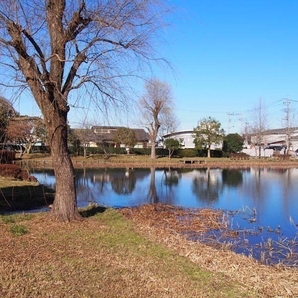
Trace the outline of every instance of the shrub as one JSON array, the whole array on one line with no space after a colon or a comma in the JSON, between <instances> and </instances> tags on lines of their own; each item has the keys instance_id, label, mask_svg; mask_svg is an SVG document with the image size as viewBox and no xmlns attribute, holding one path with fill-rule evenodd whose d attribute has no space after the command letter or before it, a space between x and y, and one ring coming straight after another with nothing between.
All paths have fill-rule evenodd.
<instances>
[{"instance_id":1,"label":"shrub","mask_svg":"<svg viewBox=\"0 0 298 298\"><path fill-rule=\"evenodd\" d=\"M20 178L22 171L20 167L16 165L12 164L0 164L0 175L4 177L11 177L16 179L20 179Z\"/></svg>"},{"instance_id":2,"label":"shrub","mask_svg":"<svg viewBox=\"0 0 298 298\"><path fill-rule=\"evenodd\" d=\"M175 155L181 158L186 157L196 157L197 155L197 149L178 149L180 150L176 150L174 154Z\"/></svg>"},{"instance_id":3,"label":"shrub","mask_svg":"<svg viewBox=\"0 0 298 298\"><path fill-rule=\"evenodd\" d=\"M219 158L223 157L223 151L220 149L214 149L216 150L211 150L211 157L215 157Z\"/></svg>"}]
</instances>

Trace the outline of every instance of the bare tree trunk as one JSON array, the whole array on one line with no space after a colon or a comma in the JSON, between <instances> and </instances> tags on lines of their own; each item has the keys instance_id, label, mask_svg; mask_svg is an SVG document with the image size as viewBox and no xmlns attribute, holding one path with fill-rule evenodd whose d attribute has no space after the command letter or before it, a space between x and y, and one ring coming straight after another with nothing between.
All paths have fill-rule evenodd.
<instances>
[{"instance_id":1,"label":"bare tree trunk","mask_svg":"<svg viewBox=\"0 0 298 298\"><path fill-rule=\"evenodd\" d=\"M210 153L211 149L210 151L210 146L208 146L207 153L207 158L210 158L211 156L211 151Z\"/></svg>"},{"instance_id":2,"label":"bare tree trunk","mask_svg":"<svg viewBox=\"0 0 298 298\"><path fill-rule=\"evenodd\" d=\"M51 139L49 140L51 144L51 154L56 180L56 191L55 198L51 212L52 216L59 220L64 221L80 220L81 218L77 208L75 181L74 169L67 145L67 131L66 118L62 117L57 117L55 122L49 126L49 128Z\"/></svg>"},{"instance_id":3,"label":"bare tree trunk","mask_svg":"<svg viewBox=\"0 0 298 298\"><path fill-rule=\"evenodd\" d=\"M155 141L152 141L151 139L151 159L156 159L156 154Z\"/></svg>"}]
</instances>

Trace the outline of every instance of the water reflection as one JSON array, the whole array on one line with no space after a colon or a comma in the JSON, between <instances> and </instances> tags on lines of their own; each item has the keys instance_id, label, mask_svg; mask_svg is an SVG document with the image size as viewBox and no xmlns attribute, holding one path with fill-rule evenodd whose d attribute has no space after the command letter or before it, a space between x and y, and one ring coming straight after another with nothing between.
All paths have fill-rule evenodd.
<instances>
[{"instance_id":1,"label":"water reflection","mask_svg":"<svg viewBox=\"0 0 298 298\"><path fill-rule=\"evenodd\" d=\"M230 228L240 231L250 231L243 236L250 245L257 245L269 239L276 242L286 238L291 239L298 238L298 200L297 196L298 190L297 180L298 176L298 169L249 168L245 169L176 169L170 168L158 169L152 168L138 169L134 168L102 169L76 169L76 182L78 205L82 207L92 203L96 203L103 206L120 207L135 206L145 204L161 203L188 208L200 208L209 207L226 210L232 215L229 223ZM42 170L31 173L42 183L54 189L55 181L53 171ZM252 254L249 249L245 248L247 254Z\"/></svg>"},{"instance_id":2,"label":"water reflection","mask_svg":"<svg viewBox=\"0 0 298 298\"><path fill-rule=\"evenodd\" d=\"M208 169L203 169L199 175L193 178L193 180L192 191L199 201L204 202L211 206L212 205L219 199L219 195L222 191L223 182L219 175L218 174L218 170L212 169L206 168Z\"/></svg>"},{"instance_id":3,"label":"water reflection","mask_svg":"<svg viewBox=\"0 0 298 298\"><path fill-rule=\"evenodd\" d=\"M243 183L243 179L242 170L234 169L223 169L222 172L222 178L223 184L229 187L236 187L242 184Z\"/></svg>"}]
</instances>

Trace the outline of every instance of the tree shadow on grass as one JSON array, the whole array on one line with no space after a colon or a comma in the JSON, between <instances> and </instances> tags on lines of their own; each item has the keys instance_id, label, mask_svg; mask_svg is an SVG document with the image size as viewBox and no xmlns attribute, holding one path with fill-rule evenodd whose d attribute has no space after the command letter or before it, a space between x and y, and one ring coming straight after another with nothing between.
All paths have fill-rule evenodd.
<instances>
[{"instance_id":1,"label":"tree shadow on grass","mask_svg":"<svg viewBox=\"0 0 298 298\"><path fill-rule=\"evenodd\" d=\"M55 190L50 189L43 185L24 185L22 186L18 186L6 187L0 188L0 213L14 212L27 211L31 211L40 209L45 208L52 204L54 200Z\"/></svg>"},{"instance_id":2,"label":"tree shadow on grass","mask_svg":"<svg viewBox=\"0 0 298 298\"><path fill-rule=\"evenodd\" d=\"M105 212L107 208L102 206L88 206L86 209L80 210L80 215L81 213L82 217L86 218L94 216L99 213L101 213Z\"/></svg>"}]
</instances>

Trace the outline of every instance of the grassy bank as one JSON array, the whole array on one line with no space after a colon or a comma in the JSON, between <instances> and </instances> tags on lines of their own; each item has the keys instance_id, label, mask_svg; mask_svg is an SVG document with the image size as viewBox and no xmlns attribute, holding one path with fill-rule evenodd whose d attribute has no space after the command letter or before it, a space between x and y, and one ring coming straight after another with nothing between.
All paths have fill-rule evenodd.
<instances>
[{"instance_id":1,"label":"grassy bank","mask_svg":"<svg viewBox=\"0 0 298 298\"><path fill-rule=\"evenodd\" d=\"M231 167L235 168L248 167L263 167L286 168L298 167L298 159L294 158L283 160L275 158L251 158L248 160L232 160L228 158L209 158L203 157L181 158L177 158L159 157L152 160L149 156L129 155L111 155L108 159L101 155L92 155L85 158L83 157L71 157L75 168L96 168L119 167L170 167L183 168L181 167L190 168L224 168ZM25 168L52 168L52 163L51 159L48 155L34 154L26 155L20 160L15 162ZM191 161L194 163L185 163L185 160Z\"/></svg>"},{"instance_id":2,"label":"grassy bank","mask_svg":"<svg viewBox=\"0 0 298 298\"><path fill-rule=\"evenodd\" d=\"M1 216L0 225L1 232L0 243L1 262L0 267L0 291L1 297L255 297L250 290L243 285L231 280L223 274L216 274L202 269L187 258L180 256L172 250L161 244L156 243L141 235L130 222L117 211L109 209L84 220L83 222L67 224L50 221L45 214L28 215L24 214Z\"/></svg>"}]
</instances>

